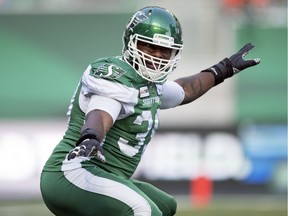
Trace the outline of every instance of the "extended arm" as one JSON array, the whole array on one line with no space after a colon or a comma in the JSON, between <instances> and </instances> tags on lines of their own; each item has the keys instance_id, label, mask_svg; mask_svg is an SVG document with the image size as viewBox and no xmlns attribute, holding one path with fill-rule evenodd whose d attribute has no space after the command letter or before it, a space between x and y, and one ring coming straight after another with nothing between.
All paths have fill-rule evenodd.
<instances>
[{"instance_id":1,"label":"extended arm","mask_svg":"<svg viewBox=\"0 0 288 216\"><path fill-rule=\"evenodd\" d=\"M182 105L189 103L193 101L201 96L214 86L215 81L214 77L211 73L207 72L203 73L198 73L198 74L186 77L180 78L174 81L177 82L183 89L185 94L184 99L181 104Z\"/></svg>"},{"instance_id":2,"label":"extended arm","mask_svg":"<svg viewBox=\"0 0 288 216\"><path fill-rule=\"evenodd\" d=\"M181 105L189 103L201 96L214 86L218 85L226 79L232 76L249 67L254 66L260 63L260 59L256 58L257 59L245 60L244 58L253 47L255 46L250 43L248 43L241 49L236 53L229 58L224 59L217 64L198 73L198 74L186 77L175 80L183 89L185 94L184 99L181 104Z\"/></svg>"}]
</instances>

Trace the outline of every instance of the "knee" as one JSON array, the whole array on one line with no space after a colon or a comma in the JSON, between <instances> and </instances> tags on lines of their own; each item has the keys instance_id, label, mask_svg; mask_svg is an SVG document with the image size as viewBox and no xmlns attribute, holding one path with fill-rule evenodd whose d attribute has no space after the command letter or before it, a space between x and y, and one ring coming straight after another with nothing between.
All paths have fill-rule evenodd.
<instances>
[{"instance_id":1,"label":"knee","mask_svg":"<svg viewBox=\"0 0 288 216\"><path fill-rule=\"evenodd\" d=\"M177 207L177 203L174 197L171 196L168 200L167 198L166 204L168 209L167 213L164 213L163 211L163 216L172 216L176 214Z\"/></svg>"},{"instance_id":2,"label":"knee","mask_svg":"<svg viewBox=\"0 0 288 216\"><path fill-rule=\"evenodd\" d=\"M161 212L155 204L150 202L143 197L141 196L134 196L132 201L131 199L130 202L131 203L126 203L129 207L130 209L125 215L145 216L160 216L160 215L162 216Z\"/></svg>"}]
</instances>

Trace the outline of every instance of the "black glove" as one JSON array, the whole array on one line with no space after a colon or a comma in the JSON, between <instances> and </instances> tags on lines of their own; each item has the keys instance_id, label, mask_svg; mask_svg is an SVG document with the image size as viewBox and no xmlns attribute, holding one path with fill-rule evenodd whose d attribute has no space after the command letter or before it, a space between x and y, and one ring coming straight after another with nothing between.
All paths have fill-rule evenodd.
<instances>
[{"instance_id":1,"label":"black glove","mask_svg":"<svg viewBox=\"0 0 288 216\"><path fill-rule=\"evenodd\" d=\"M231 77L235 74L236 74L245 69L249 67L254 66L260 63L260 59L258 58L247 60L243 59L253 47L255 46L250 43L248 43L241 49L235 54L230 57L231 58L226 58L221 61L217 64L209 68L202 71L200 72L210 72L214 75L215 79L215 86L224 81L224 79Z\"/></svg>"},{"instance_id":2,"label":"black glove","mask_svg":"<svg viewBox=\"0 0 288 216\"><path fill-rule=\"evenodd\" d=\"M95 130L91 128L88 128L83 131L80 138L79 139L76 143L76 147L69 152L68 157L67 155L68 160L74 159L76 157L81 156L88 157L95 156L101 161L102 161L104 164L106 160L105 158L103 149L101 145L100 144L99 139Z\"/></svg>"}]
</instances>

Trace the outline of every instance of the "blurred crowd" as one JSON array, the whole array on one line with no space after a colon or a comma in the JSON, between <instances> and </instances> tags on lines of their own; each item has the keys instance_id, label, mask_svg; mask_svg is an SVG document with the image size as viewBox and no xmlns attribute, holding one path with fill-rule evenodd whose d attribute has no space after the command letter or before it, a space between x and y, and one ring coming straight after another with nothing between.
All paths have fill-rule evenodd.
<instances>
[{"instance_id":1,"label":"blurred crowd","mask_svg":"<svg viewBox=\"0 0 288 216\"><path fill-rule=\"evenodd\" d=\"M155 1L147 0L144 2L140 0L117 0L117 4L114 0L24 0L0 0L0 13L94 13L117 12L128 12L133 11L144 5L144 4L149 5L155 4ZM189 5L190 12L193 13L193 9L197 10L199 4L206 4L208 8L211 5L218 5L218 8L223 9L225 14L237 16L242 16L245 21L251 23L255 23L263 22L278 26L287 24L287 0L210 0L197 0L191 1L187 0L173 1L158 0L156 4L163 5L170 5L172 8L177 10L177 7L187 8L187 5Z\"/></svg>"}]
</instances>

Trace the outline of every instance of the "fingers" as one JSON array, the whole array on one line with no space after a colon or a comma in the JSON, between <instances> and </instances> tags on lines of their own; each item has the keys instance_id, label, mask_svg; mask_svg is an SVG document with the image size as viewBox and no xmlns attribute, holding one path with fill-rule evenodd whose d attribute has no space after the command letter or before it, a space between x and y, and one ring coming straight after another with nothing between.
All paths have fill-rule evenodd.
<instances>
[{"instance_id":1,"label":"fingers","mask_svg":"<svg viewBox=\"0 0 288 216\"><path fill-rule=\"evenodd\" d=\"M244 59L244 58L249 52L249 51L255 47L253 44L249 43L247 43L247 44L243 46L243 48L238 52L242 54L242 59ZM253 66L259 64L261 62L260 58L256 58L254 59L244 60L248 67L249 66Z\"/></svg>"},{"instance_id":2,"label":"fingers","mask_svg":"<svg viewBox=\"0 0 288 216\"><path fill-rule=\"evenodd\" d=\"M255 58L254 60L255 64L259 64L261 61L261 59L259 58Z\"/></svg>"},{"instance_id":3,"label":"fingers","mask_svg":"<svg viewBox=\"0 0 288 216\"><path fill-rule=\"evenodd\" d=\"M242 68L245 69L249 67L254 66L260 63L262 61L258 58L254 58L256 59L247 60L243 62ZM235 74L239 72L240 71L235 71L234 69L234 72Z\"/></svg>"},{"instance_id":4,"label":"fingers","mask_svg":"<svg viewBox=\"0 0 288 216\"><path fill-rule=\"evenodd\" d=\"M98 147L98 150L96 146L93 146L90 148L84 145L81 145L76 147L70 151L67 157L68 160L70 160L80 156L87 157L92 157L96 156L100 161L104 163L106 162L106 158L105 158L103 150L101 146Z\"/></svg>"},{"instance_id":5,"label":"fingers","mask_svg":"<svg viewBox=\"0 0 288 216\"><path fill-rule=\"evenodd\" d=\"M248 54L249 51L255 47L252 43L248 43L242 47L239 51L239 53L241 53L243 57L247 54Z\"/></svg>"},{"instance_id":6,"label":"fingers","mask_svg":"<svg viewBox=\"0 0 288 216\"><path fill-rule=\"evenodd\" d=\"M91 156L95 156L101 161L104 163L106 162L106 159L104 155L104 152L101 146L100 145L96 147L94 145L93 147L90 151L86 156L86 157ZM87 150L86 154L88 152Z\"/></svg>"},{"instance_id":7,"label":"fingers","mask_svg":"<svg viewBox=\"0 0 288 216\"><path fill-rule=\"evenodd\" d=\"M259 64L261 62L260 58L254 58L256 59L252 59L246 60L244 61L247 66L253 66Z\"/></svg>"},{"instance_id":8,"label":"fingers","mask_svg":"<svg viewBox=\"0 0 288 216\"><path fill-rule=\"evenodd\" d=\"M93 148L86 147L85 145L81 145L76 147L70 151L68 156L68 160L73 159L76 157L81 156L87 157L91 155L92 157L93 155L94 157L93 152L95 148L95 146L91 147Z\"/></svg>"},{"instance_id":9,"label":"fingers","mask_svg":"<svg viewBox=\"0 0 288 216\"><path fill-rule=\"evenodd\" d=\"M259 64L261 62L260 58L254 58L256 59L248 60L246 61L249 62L249 65L252 66Z\"/></svg>"},{"instance_id":10,"label":"fingers","mask_svg":"<svg viewBox=\"0 0 288 216\"><path fill-rule=\"evenodd\" d=\"M101 152L102 151L98 150L96 155L98 159L104 163L106 162L106 158L105 157Z\"/></svg>"},{"instance_id":11,"label":"fingers","mask_svg":"<svg viewBox=\"0 0 288 216\"><path fill-rule=\"evenodd\" d=\"M78 146L71 150L68 155L67 159L70 160L75 158L79 156L83 156L87 155L86 150L86 146L82 145L80 146Z\"/></svg>"},{"instance_id":12,"label":"fingers","mask_svg":"<svg viewBox=\"0 0 288 216\"><path fill-rule=\"evenodd\" d=\"M77 147L71 150L68 155L67 159L69 160L73 159L78 156L79 156L79 152L80 148L78 145Z\"/></svg>"}]
</instances>

